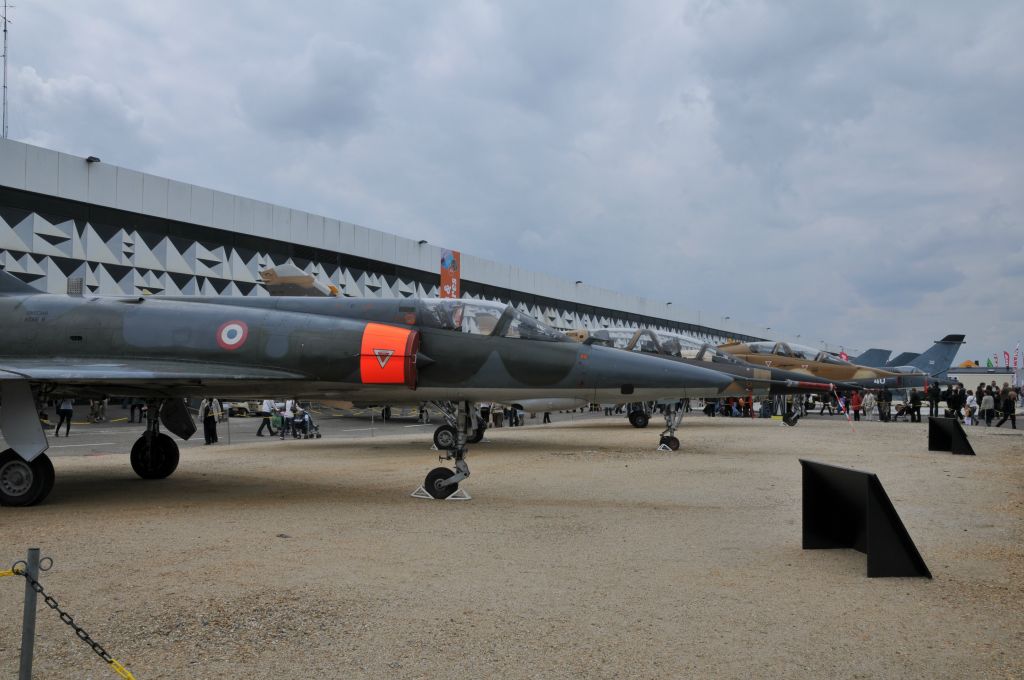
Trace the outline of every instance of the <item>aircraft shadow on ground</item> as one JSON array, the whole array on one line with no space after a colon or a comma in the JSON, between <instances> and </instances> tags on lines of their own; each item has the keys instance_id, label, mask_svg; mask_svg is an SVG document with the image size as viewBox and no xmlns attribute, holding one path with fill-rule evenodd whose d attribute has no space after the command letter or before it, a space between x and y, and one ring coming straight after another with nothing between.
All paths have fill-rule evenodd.
<instances>
[{"instance_id":1,"label":"aircraft shadow on ground","mask_svg":"<svg viewBox=\"0 0 1024 680\"><path fill-rule=\"evenodd\" d=\"M129 471L95 470L61 470L58 466L58 480L44 506L64 509L80 509L95 506L129 506L156 505L165 507L202 505L207 506L224 505L253 507L300 503L310 504L327 503L376 503L389 502L388 495L400 499L403 495L381 483L371 486L366 486L366 478L355 479L341 474L327 478L323 482L289 480L275 474L273 470L265 470L265 476L260 476L259 472L242 474L218 470L203 472L201 467L186 471L180 471L165 480L142 480ZM417 474L410 474L410 484L414 486Z\"/></svg>"}]
</instances>

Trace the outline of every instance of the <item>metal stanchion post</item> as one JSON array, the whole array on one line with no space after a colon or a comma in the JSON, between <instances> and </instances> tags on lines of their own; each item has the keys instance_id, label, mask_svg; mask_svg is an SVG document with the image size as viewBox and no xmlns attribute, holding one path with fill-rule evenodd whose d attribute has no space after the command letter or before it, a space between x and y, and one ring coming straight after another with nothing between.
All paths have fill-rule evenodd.
<instances>
[{"instance_id":1,"label":"metal stanchion post","mask_svg":"<svg viewBox=\"0 0 1024 680\"><path fill-rule=\"evenodd\" d=\"M30 580L26 578L25 589L25 596L23 616L22 637L19 671L19 680L31 680L32 670L34 640L36 617L37 593L31 586ZM40 554L40 548L30 548L27 555L26 566L26 574L33 580L37 581L39 576Z\"/></svg>"}]
</instances>

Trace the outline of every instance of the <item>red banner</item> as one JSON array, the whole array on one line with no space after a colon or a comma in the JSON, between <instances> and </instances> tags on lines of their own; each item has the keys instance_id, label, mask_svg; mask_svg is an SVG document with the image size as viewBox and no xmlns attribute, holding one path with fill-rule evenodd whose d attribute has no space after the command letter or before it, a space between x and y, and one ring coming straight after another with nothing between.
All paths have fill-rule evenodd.
<instances>
[{"instance_id":1,"label":"red banner","mask_svg":"<svg viewBox=\"0 0 1024 680\"><path fill-rule=\"evenodd\" d=\"M461 271L460 256L460 252L452 250L445 250L442 255L440 266L440 298L461 298L460 283L460 275Z\"/></svg>"}]
</instances>

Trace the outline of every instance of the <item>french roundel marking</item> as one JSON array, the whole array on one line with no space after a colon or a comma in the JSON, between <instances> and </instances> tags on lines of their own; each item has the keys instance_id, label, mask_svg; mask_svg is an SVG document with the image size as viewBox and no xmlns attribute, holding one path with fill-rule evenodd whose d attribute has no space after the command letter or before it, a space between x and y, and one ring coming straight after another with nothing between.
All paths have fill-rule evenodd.
<instances>
[{"instance_id":1,"label":"french roundel marking","mask_svg":"<svg viewBox=\"0 0 1024 680\"><path fill-rule=\"evenodd\" d=\"M219 346L226 350L235 350L242 346L247 338L248 334L248 328L245 322L238 320L233 320L224 323L218 329L216 335L216 339Z\"/></svg>"}]
</instances>

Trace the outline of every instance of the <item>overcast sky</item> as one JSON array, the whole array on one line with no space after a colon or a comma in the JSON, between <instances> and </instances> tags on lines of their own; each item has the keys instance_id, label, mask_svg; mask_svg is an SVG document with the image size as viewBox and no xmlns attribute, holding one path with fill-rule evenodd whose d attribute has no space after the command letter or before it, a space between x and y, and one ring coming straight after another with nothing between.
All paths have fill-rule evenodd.
<instances>
[{"instance_id":1,"label":"overcast sky","mask_svg":"<svg viewBox=\"0 0 1024 680\"><path fill-rule=\"evenodd\" d=\"M702 310L705 320L730 315L818 346L820 338L849 347L920 351L947 332L965 332L969 342L958 357L983 359L1024 340L1024 58L1024 2L671 1L483 2L81 2L21 0L11 14L10 136L15 139L337 218L567 278Z\"/></svg>"}]
</instances>

